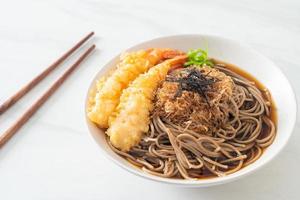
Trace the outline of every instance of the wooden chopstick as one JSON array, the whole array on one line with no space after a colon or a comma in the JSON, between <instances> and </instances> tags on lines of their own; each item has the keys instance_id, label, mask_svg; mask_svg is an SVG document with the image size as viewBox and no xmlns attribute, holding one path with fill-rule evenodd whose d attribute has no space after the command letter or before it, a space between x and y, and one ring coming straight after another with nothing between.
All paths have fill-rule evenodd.
<instances>
[{"instance_id":1,"label":"wooden chopstick","mask_svg":"<svg viewBox=\"0 0 300 200\"><path fill-rule=\"evenodd\" d=\"M31 106L16 122L1 135L0 136L0 148L21 128L30 118L47 100L62 84L69 76L82 62L95 48L95 45L92 45L72 66L59 78L58 78L50 88L33 104Z\"/></svg>"},{"instance_id":2,"label":"wooden chopstick","mask_svg":"<svg viewBox=\"0 0 300 200\"><path fill-rule=\"evenodd\" d=\"M51 72L56 68L81 46L83 44L90 38L94 35L94 32L91 32L77 43L77 44L70 49L57 60L42 72L28 83L12 96L8 99L1 105L0 106L0 115L2 114L10 107L14 104L20 99L34 87L42 80Z\"/></svg>"}]
</instances>

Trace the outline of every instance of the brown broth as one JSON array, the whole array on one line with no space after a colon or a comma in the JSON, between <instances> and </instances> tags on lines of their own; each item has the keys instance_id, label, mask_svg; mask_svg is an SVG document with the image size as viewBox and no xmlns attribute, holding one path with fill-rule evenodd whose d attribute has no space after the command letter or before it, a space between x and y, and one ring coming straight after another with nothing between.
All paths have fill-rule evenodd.
<instances>
[{"instance_id":1,"label":"brown broth","mask_svg":"<svg viewBox=\"0 0 300 200\"><path fill-rule=\"evenodd\" d=\"M259 81L253 76L244 70L232 64L227 63L216 59L212 59L213 63L216 64L223 64L225 68L227 68L241 76L245 78L251 82L254 82L255 86L261 91L265 100L269 100L271 104L270 109L270 114L268 117L272 120L275 125L276 128L277 126L277 112L275 104L270 93L269 94L270 99L266 96L269 96L265 93L270 91ZM207 170L204 170L202 175L197 178L198 179L206 179L215 178L217 177ZM264 137L268 132L269 131L266 125L263 124L262 131L262 132L259 137ZM141 169L142 166L138 166L134 163L133 163L128 159L126 159L132 166L136 168ZM173 177L173 179L183 179L180 177ZM263 153L264 152L266 148L262 148ZM241 169L245 167L243 165Z\"/></svg>"},{"instance_id":2,"label":"brown broth","mask_svg":"<svg viewBox=\"0 0 300 200\"><path fill-rule=\"evenodd\" d=\"M258 80L252 75L244 70L240 68L235 65L224 62L216 59L212 59L213 63L216 64L221 64L226 65L223 67L225 67L236 73L241 76L245 78L251 82L254 82L256 87L261 91L265 100L268 100L266 92L269 92L269 94L271 97L270 116L268 116L274 123L277 128L277 110L273 99L271 94L265 86Z\"/></svg>"}]
</instances>

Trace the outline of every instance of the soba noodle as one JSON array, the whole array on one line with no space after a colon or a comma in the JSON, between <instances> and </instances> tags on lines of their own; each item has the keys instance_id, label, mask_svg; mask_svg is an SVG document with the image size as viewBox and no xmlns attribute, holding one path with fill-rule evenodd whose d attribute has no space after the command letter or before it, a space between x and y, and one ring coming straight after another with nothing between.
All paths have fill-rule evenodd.
<instances>
[{"instance_id":1,"label":"soba noodle","mask_svg":"<svg viewBox=\"0 0 300 200\"><path fill-rule=\"evenodd\" d=\"M133 164L140 167L146 172L157 176L171 178L197 179L205 177L222 176L233 173L250 164L257 160L262 153L264 148L268 146L273 142L276 133L274 124L270 118L271 99L267 92L265 94L256 87L254 83L234 72L222 65L216 65L214 68L220 71L231 77L234 83L232 94L229 98L229 104L224 104L220 105L224 111L229 113L232 117L226 121L226 125L221 127L211 135L201 134L186 127L182 127L173 123L166 118L157 115L153 115L151 121L149 130L138 145L133 148L128 152L122 152L115 148L108 142L113 150L118 154L124 157Z\"/></svg>"}]
</instances>

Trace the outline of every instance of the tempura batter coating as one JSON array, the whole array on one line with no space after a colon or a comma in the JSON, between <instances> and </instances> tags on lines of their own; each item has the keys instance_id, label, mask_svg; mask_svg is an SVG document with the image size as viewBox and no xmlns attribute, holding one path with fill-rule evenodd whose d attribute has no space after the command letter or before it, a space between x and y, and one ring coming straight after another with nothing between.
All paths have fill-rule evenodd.
<instances>
[{"instance_id":1,"label":"tempura batter coating","mask_svg":"<svg viewBox=\"0 0 300 200\"><path fill-rule=\"evenodd\" d=\"M100 80L99 85L93 95L95 97L90 100L90 105L88 109L88 118L102 128L109 128L108 120L110 116L113 112L119 103L119 99L123 89L127 88L130 83L137 77L141 74L147 71L152 67L161 61L174 56L182 53L176 50L168 49L151 49L147 50L141 50L136 52L126 53L121 56L121 60L116 69L105 81L106 82Z\"/></svg>"},{"instance_id":2,"label":"tempura batter coating","mask_svg":"<svg viewBox=\"0 0 300 200\"><path fill-rule=\"evenodd\" d=\"M163 63L159 64L152 68L147 72L141 75L136 79L132 83L128 88L124 90L122 94L120 99L120 103L114 113L110 118L110 128L106 131L110 138L111 143L117 148L123 151L129 151L131 147L132 147L140 142L143 133L148 131L149 122L150 120L149 116L152 109L153 105L152 101L154 96L154 93L161 81L164 80L168 72L173 65L180 63L184 63L186 56L181 56L165 61Z\"/></svg>"}]
</instances>

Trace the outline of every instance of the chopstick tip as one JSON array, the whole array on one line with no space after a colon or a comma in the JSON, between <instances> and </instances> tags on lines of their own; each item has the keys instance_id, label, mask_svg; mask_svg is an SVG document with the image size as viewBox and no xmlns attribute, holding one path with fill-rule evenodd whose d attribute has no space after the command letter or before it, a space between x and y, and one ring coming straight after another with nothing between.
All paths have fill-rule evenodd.
<instances>
[{"instance_id":1,"label":"chopstick tip","mask_svg":"<svg viewBox=\"0 0 300 200\"><path fill-rule=\"evenodd\" d=\"M95 33L94 31L91 32L82 40L85 41L92 37Z\"/></svg>"}]
</instances>

